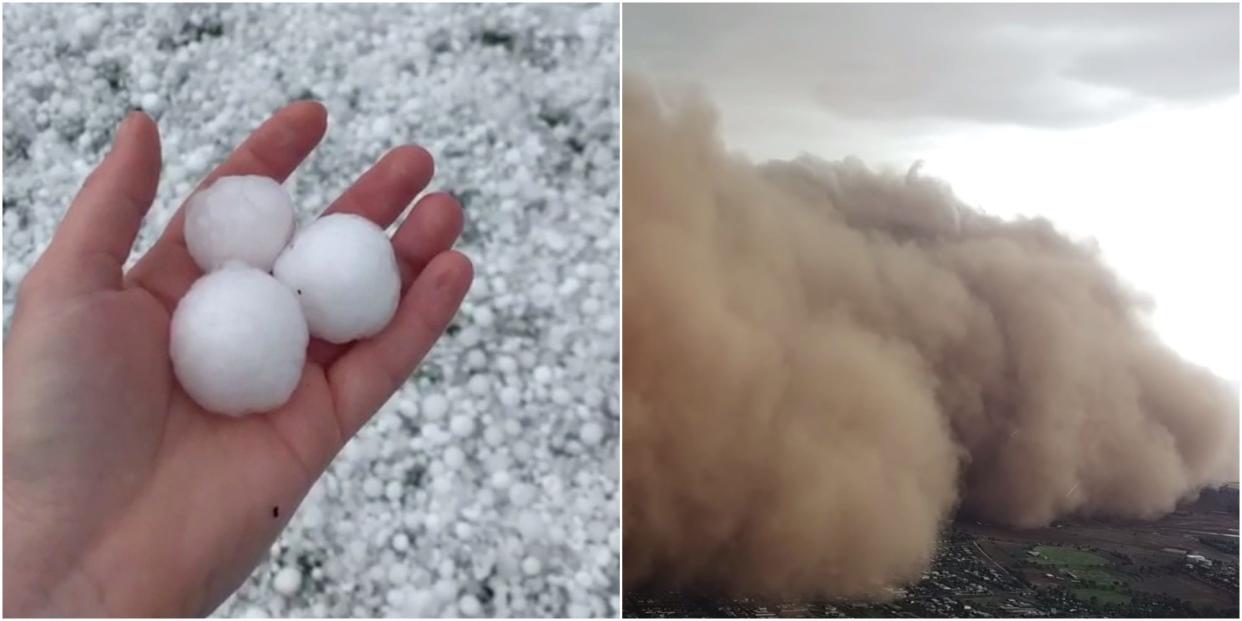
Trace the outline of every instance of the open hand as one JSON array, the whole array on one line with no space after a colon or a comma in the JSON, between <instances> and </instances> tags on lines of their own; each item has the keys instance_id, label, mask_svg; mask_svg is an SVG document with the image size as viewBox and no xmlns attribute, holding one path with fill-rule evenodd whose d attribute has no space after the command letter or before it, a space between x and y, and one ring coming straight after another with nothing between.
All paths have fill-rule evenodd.
<instances>
[{"instance_id":1,"label":"open hand","mask_svg":"<svg viewBox=\"0 0 1242 621\"><path fill-rule=\"evenodd\" d=\"M391 239L402 271L403 295L396 315L384 332L345 346L312 340L298 390L276 411L234 419L200 409L176 384L169 357L169 323L174 307L201 273L185 247L182 209L150 251L126 274L122 268L155 193L161 167L158 128L147 115L135 111L119 127L113 149L80 189L49 247L24 280L4 351L4 615L185 616L209 613L245 580L334 455L407 378L450 322L473 278L467 257L450 249L463 228L461 208L449 194L430 194L421 199ZM326 110L315 102L298 102L283 109L257 129L201 186L228 175L265 175L282 182L320 141L326 129ZM407 145L390 151L326 210L358 213L387 228L431 179L434 162L425 150Z\"/></svg>"}]
</instances>

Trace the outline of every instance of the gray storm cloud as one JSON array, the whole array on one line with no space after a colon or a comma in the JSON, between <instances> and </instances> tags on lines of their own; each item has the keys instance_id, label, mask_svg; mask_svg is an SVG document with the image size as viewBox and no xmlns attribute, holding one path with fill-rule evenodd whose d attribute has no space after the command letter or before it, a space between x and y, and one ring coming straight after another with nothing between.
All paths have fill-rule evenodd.
<instances>
[{"instance_id":1,"label":"gray storm cloud","mask_svg":"<svg viewBox=\"0 0 1242 621\"><path fill-rule=\"evenodd\" d=\"M1154 519L1208 485L1238 478L1237 393L1232 387L1163 346L1143 321L1150 304L1108 269L1092 244L1070 240L1043 219L1003 220L980 213L956 200L946 184L912 172L902 175L872 172L859 161L827 162L807 158L756 165L726 151L716 132L715 111L702 99L657 94L649 84L628 76L624 93L624 553L627 588L649 583L708 586L739 593L868 597L919 577L934 554L938 532L956 512L1019 527L1040 526L1066 514ZM1153 238L1152 252L1169 251Z\"/></svg>"}]
</instances>

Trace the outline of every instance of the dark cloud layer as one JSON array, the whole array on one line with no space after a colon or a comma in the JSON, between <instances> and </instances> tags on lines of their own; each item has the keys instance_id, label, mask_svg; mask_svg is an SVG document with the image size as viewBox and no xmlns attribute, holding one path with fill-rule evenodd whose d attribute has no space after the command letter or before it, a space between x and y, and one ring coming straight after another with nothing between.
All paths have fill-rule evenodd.
<instances>
[{"instance_id":1,"label":"dark cloud layer","mask_svg":"<svg viewBox=\"0 0 1242 621\"><path fill-rule=\"evenodd\" d=\"M1019 527L1043 525L1068 514L1154 519L1209 484L1237 479L1238 395L1234 388L1167 349L1143 323L1149 305L1104 265L1095 246L1069 240L1044 219L1004 220L976 212L958 201L946 185L912 170L906 175L874 173L856 159L831 163L809 158L756 165L726 152L716 132L716 113L703 101L660 100L648 84L628 79L624 92L624 574L628 585L706 585L742 593L882 596L891 585L918 579L935 550L938 531L956 511ZM1151 252L1169 252L1154 238Z\"/></svg>"},{"instance_id":2,"label":"dark cloud layer","mask_svg":"<svg viewBox=\"0 0 1242 621\"><path fill-rule=\"evenodd\" d=\"M862 5L632 5L625 8L626 67L711 85L725 96L761 97L788 105L817 105L844 117L883 119L905 118L959 120L1047 127L1078 127L1111 121L1153 106L1204 101L1238 94L1238 5Z\"/></svg>"}]
</instances>

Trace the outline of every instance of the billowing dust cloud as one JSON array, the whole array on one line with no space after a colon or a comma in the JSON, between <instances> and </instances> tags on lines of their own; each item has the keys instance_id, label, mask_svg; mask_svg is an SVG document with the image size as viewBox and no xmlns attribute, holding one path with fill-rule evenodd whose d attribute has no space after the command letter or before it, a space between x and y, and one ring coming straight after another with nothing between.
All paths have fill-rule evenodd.
<instances>
[{"instance_id":1,"label":"billowing dust cloud","mask_svg":"<svg viewBox=\"0 0 1242 621\"><path fill-rule=\"evenodd\" d=\"M1237 392L1205 370L1185 362L1159 342L1143 322L1150 303L1121 283L1090 244L1069 240L1042 219L1007 221L978 213L955 199L945 184L919 175L879 174L852 160L833 164L809 159L755 165L724 150L710 105L689 97L670 104L644 82L627 78L624 102L624 565L627 585L705 586L739 593L865 597L881 595L892 585L917 580L934 554L938 532L956 512L1015 526L1040 526L1066 514L1154 519L1205 485L1237 479ZM1154 238L1151 252L1169 252Z\"/></svg>"}]
</instances>

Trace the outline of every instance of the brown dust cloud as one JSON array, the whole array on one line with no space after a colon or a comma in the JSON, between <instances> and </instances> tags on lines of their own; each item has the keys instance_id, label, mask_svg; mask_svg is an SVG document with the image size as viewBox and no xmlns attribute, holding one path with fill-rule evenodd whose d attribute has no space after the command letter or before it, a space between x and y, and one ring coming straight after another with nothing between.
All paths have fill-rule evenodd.
<instances>
[{"instance_id":1,"label":"brown dust cloud","mask_svg":"<svg viewBox=\"0 0 1242 621\"><path fill-rule=\"evenodd\" d=\"M876 173L854 159L830 163L809 158L756 164L725 150L711 105L698 97L673 96L629 75L624 89L624 362L624 573L626 586L709 587L733 594L874 597L919 577L934 555L939 531L957 514L1016 527L1037 527L1070 515L1135 519L1158 518L1205 486L1238 479L1238 395L1233 387L1164 346L1144 322L1152 304L1106 267L1094 243L1070 240L1044 219L1002 220L958 202L945 183L917 174ZM1153 238L1152 252L1168 252Z\"/></svg>"}]
</instances>

